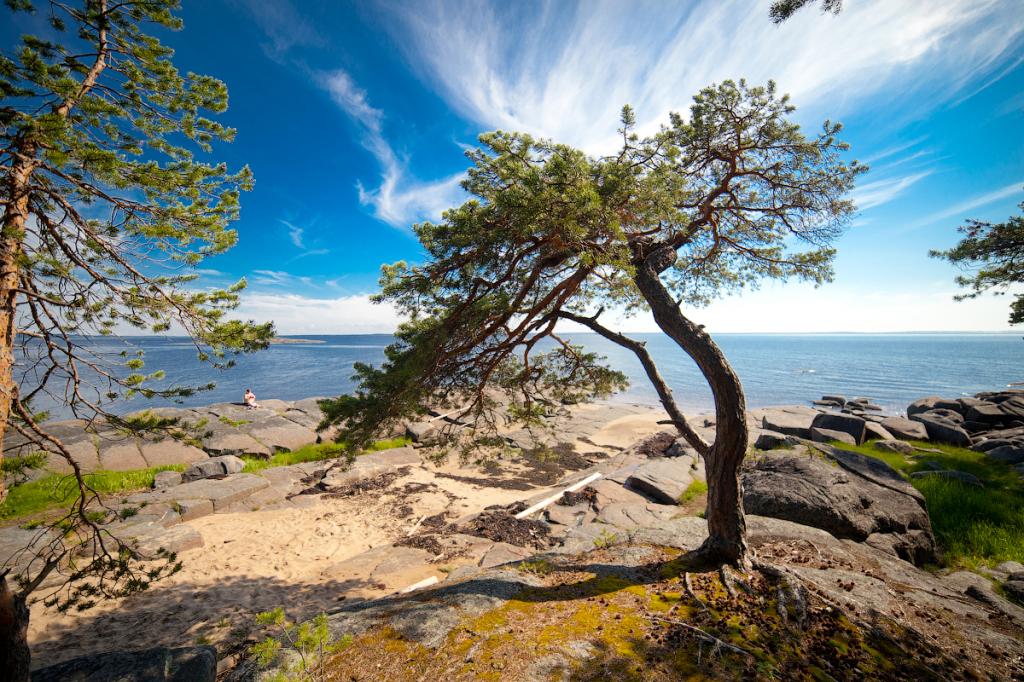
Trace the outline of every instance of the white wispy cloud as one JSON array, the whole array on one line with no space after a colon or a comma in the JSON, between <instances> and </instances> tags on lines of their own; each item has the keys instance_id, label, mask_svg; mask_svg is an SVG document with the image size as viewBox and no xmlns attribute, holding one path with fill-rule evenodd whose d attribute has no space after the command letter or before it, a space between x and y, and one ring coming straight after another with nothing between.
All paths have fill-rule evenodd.
<instances>
[{"instance_id":1,"label":"white wispy cloud","mask_svg":"<svg viewBox=\"0 0 1024 682\"><path fill-rule=\"evenodd\" d=\"M688 109L691 96L710 83L739 76L758 83L772 79L811 115L841 116L900 76L900 89L887 95L930 105L950 99L980 75L994 70L1024 33L1024 16L1016 0L863 0L848 4L837 18L805 11L779 27L767 20L767 0L706 0L696 3L590 1L585 3L488 3L435 0L418 3L415 13L397 3L388 17L412 65L464 115L485 126L527 131L600 152L613 147L619 108L625 103L634 104L644 130L664 120L668 111Z\"/></svg>"},{"instance_id":2,"label":"white wispy cloud","mask_svg":"<svg viewBox=\"0 0 1024 682\"><path fill-rule=\"evenodd\" d=\"M372 303L366 293L331 298L309 297L294 294L244 293L240 306L235 313L239 318L274 322L278 333L286 334L321 333L392 333L402 319L391 305Z\"/></svg>"},{"instance_id":3,"label":"white wispy cloud","mask_svg":"<svg viewBox=\"0 0 1024 682\"><path fill-rule=\"evenodd\" d=\"M260 285L293 287L297 284L311 286L313 283L311 278L307 276L297 276L285 271L257 269L253 271L252 276L253 282Z\"/></svg>"},{"instance_id":4,"label":"white wispy cloud","mask_svg":"<svg viewBox=\"0 0 1024 682\"><path fill-rule=\"evenodd\" d=\"M296 247L301 249L305 248L303 241L304 228L298 226L284 219L279 219L279 222L288 228L288 234L289 238Z\"/></svg>"},{"instance_id":5,"label":"white wispy cloud","mask_svg":"<svg viewBox=\"0 0 1024 682\"><path fill-rule=\"evenodd\" d=\"M372 206L377 218L394 226L406 226L419 219L437 218L443 210L458 203L463 194L460 185L463 174L459 173L436 181L420 181L410 176L407 161L399 157L385 136L383 128L384 115L382 111L371 106L366 92L358 86L346 71L338 70L320 76L319 81L342 111L359 127L362 145L376 158L381 167L380 185L367 189L361 181L356 184L361 204Z\"/></svg>"},{"instance_id":6,"label":"white wispy cloud","mask_svg":"<svg viewBox=\"0 0 1024 682\"><path fill-rule=\"evenodd\" d=\"M249 14L268 39L262 46L266 55L276 61L284 61L288 52L296 47L303 46L321 47L327 43L324 37L288 0L231 0L231 4Z\"/></svg>"},{"instance_id":7,"label":"white wispy cloud","mask_svg":"<svg viewBox=\"0 0 1024 682\"><path fill-rule=\"evenodd\" d=\"M922 179L930 175L932 171L924 171L903 176L875 180L858 185L852 195L858 209L865 210L876 207L889 202Z\"/></svg>"},{"instance_id":8,"label":"white wispy cloud","mask_svg":"<svg viewBox=\"0 0 1024 682\"><path fill-rule=\"evenodd\" d=\"M954 218L961 221L970 217L969 212L992 203L1017 195L1024 197L1024 178L1015 182L993 191L962 201L930 214L909 226L908 229L926 226L942 220Z\"/></svg>"}]
</instances>

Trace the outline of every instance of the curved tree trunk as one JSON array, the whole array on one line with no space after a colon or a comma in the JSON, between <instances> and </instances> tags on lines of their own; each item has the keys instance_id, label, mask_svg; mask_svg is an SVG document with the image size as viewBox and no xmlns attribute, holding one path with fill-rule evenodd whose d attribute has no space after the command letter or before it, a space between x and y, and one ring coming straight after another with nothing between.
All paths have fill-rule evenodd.
<instances>
[{"instance_id":1,"label":"curved tree trunk","mask_svg":"<svg viewBox=\"0 0 1024 682\"><path fill-rule=\"evenodd\" d=\"M680 434L701 456L706 458L709 454L711 446L691 427L675 401L670 388L658 369L644 343L608 329L597 322L596 317L587 317L566 311L560 311L559 316L585 326L618 345L634 352L639 360L658 395L663 407Z\"/></svg>"},{"instance_id":2,"label":"curved tree trunk","mask_svg":"<svg viewBox=\"0 0 1024 682\"><path fill-rule=\"evenodd\" d=\"M739 473L748 445L748 431L745 415L745 397L739 380L721 350L703 328L685 317L660 279L660 273L674 262L676 255L674 249L666 248L653 253L637 268L635 280L641 293L650 306L657 324L671 338L694 360L711 388L716 409L716 437L705 463L709 490L706 516L710 535L697 553L709 561L724 562L744 567L748 564L744 515Z\"/></svg>"}]
</instances>

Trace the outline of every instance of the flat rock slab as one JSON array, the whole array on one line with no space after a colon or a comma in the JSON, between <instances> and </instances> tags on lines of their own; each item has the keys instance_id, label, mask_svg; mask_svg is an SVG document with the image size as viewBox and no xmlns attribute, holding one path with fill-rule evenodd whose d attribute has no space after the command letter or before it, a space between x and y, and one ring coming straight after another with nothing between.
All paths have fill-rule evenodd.
<instances>
[{"instance_id":1,"label":"flat rock slab","mask_svg":"<svg viewBox=\"0 0 1024 682\"><path fill-rule=\"evenodd\" d=\"M644 496L626 488L622 484L628 478L628 474L622 477L622 483L606 478L599 479L588 486L594 489L597 495L593 504L595 509L599 511L606 505L614 503L642 504L648 501Z\"/></svg>"},{"instance_id":2,"label":"flat rock slab","mask_svg":"<svg viewBox=\"0 0 1024 682\"><path fill-rule=\"evenodd\" d=\"M519 562L531 556L534 551L506 543L499 542L493 544L483 555L478 562L478 566L485 569L509 563Z\"/></svg>"},{"instance_id":3,"label":"flat rock slab","mask_svg":"<svg viewBox=\"0 0 1024 682\"><path fill-rule=\"evenodd\" d=\"M548 551L557 554L575 554L591 550L598 546L606 546L630 540L630 534L628 530L607 523L587 523L579 526L569 528L563 539L562 546Z\"/></svg>"},{"instance_id":4,"label":"flat rock slab","mask_svg":"<svg viewBox=\"0 0 1024 682\"><path fill-rule=\"evenodd\" d=\"M208 499L177 499L174 504L175 504L182 521L187 521L214 513L214 509L213 502Z\"/></svg>"},{"instance_id":5,"label":"flat rock slab","mask_svg":"<svg viewBox=\"0 0 1024 682\"><path fill-rule=\"evenodd\" d=\"M985 452L986 456L992 459L1014 465L1024 462L1024 446L1004 445L990 449Z\"/></svg>"},{"instance_id":6,"label":"flat rock slab","mask_svg":"<svg viewBox=\"0 0 1024 682\"><path fill-rule=\"evenodd\" d=\"M663 521L654 527L641 528L633 532L630 537L631 541L635 543L646 543L681 549L686 551L696 549L708 537L706 520L695 517L686 516ZM747 519L751 518L748 514Z\"/></svg>"},{"instance_id":7,"label":"flat rock slab","mask_svg":"<svg viewBox=\"0 0 1024 682\"><path fill-rule=\"evenodd\" d=\"M256 440L252 436L236 431L219 430L202 439L203 449L212 455L234 455L238 456L247 455L269 458L273 452L268 446Z\"/></svg>"},{"instance_id":8,"label":"flat rock slab","mask_svg":"<svg viewBox=\"0 0 1024 682\"><path fill-rule=\"evenodd\" d=\"M99 456L101 468L105 470L121 471L147 468L147 463L135 442L130 441L108 445L101 444Z\"/></svg>"},{"instance_id":9,"label":"flat rock slab","mask_svg":"<svg viewBox=\"0 0 1024 682\"><path fill-rule=\"evenodd\" d=\"M810 438L810 430L813 420L821 413L814 409L803 406L781 406L783 407L765 408L752 411L753 415L761 418L761 427L766 430L802 438Z\"/></svg>"},{"instance_id":10,"label":"flat rock slab","mask_svg":"<svg viewBox=\"0 0 1024 682\"><path fill-rule=\"evenodd\" d=\"M372 478L382 474L394 473L399 469L396 465L361 461L357 460L351 467L334 466L327 470L321 483L329 489L348 486L360 481Z\"/></svg>"},{"instance_id":11,"label":"flat rock slab","mask_svg":"<svg viewBox=\"0 0 1024 682\"><path fill-rule=\"evenodd\" d=\"M865 440L894 440L895 436L891 433L880 423L872 421L867 421L865 425Z\"/></svg>"},{"instance_id":12,"label":"flat rock slab","mask_svg":"<svg viewBox=\"0 0 1024 682\"><path fill-rule=\"evenodd\" d=\"M394 466L413 465L421 464L423 461L423 456L413 448L407 446L382 450L359 456L356 461L361 464L363 463L372 464L381 464Z\"/></svg>"},{"instance_id":13,"label":"flat rock slab","mask_svg":"<svg viewBox=\"0 0 1024 682\"><path fill-rule=\"evenodd\" d=\"M130 503L153 502L164 502L171 503L189 500L208 500L213 506L215 511L219 511L233 503L246 498L256 492L269 486L269 481L262 476L242 473L229 476L223 479L205 479L182 484L171 488L133 495L127 498Z\"/></svg>"},{"instance_id":14,"label":"flat rock slab","mask_svg":"<svg viewBox=\"0 0 1024 682\"><path fill-rule=\"evenodd\" d=\"M170 649L162 647L135 651L117 651L80 657L51 666L32 671L32 682L215 682L217 670L217 653L212 646Z\"/></svg>"},{"instance_id":15,"label":"flat rock slab","mask_svg":"<svg viewBox=\"0 0 1024 682\"><path fill-rule=\"evenodd\" d=\"M376 626L384 624L406 640L430 648L437 647L445 641L451 631L461 623L500 606L527 588L543 585L540 578L515 570L496 568L478 574L468 581L453 583L446 582L439 588L426 590L409 595L392 597L348 605L328 616L330 634L337 639L348 634L357 637Z\"/></svg>"},{"instance_id":16,"label":"flat rock slab","mask_svg":"<svg viewBox=\"0 0 1024 682\"><path fill-rule=\"evenodd\" d=\"M149 467L184 464L189 464L206 459L208 456L206 452L192 445L169 439L156 442L152 441L140 441L139 446L143 459Z\"/></svg>"},{"instance_id":17,"label":"flat rock slab","mask_svg":"<svg viewBox=\"0 0 1024 682\"><path fill-rule=\"evenodd\" d=\"M652 503L636 504L613 503L603 507L597 517L598 521L628 530L646 527L656 526L663 522L672 518L678 511L677 507Z\"/></svg>"},{"instance_id":18,"label":"flat rock slab","mask_svg":"<svg viewBox=\"0 0 1024 682\"><path fill-rule=\"evenodd\" d=\"M185 524L180 524L168 529L155 524L149 527L140 529L141 533L135 536L137 550L142 554L148 556L155 556L160 549L175 553L180 553L187 550L204 547L204 543L201 535L193 528Z\"/></svg>"},{"instance_id":19,"label":"flat rock slab","mask_svg":"<svg viewBox=\"0 0 1024 682\"><path fill-rule=\"evenodd\" d=\"M591 521L595 518L595 514L591 509L589 504L580 504L569 506L560 505L557 502L548 506L543 512L544 516L549 523L564 526L571 526L578 525L583 522Z\"/></svg>"},{"instance_id":20,"label":"flat rock slab","mask_svg":"<svg viewBox=\"0 0 1024 682\"><path fill-rule=\"evenodd\" d=\"M669 459L659 459L641 465L626 479L626 487L640 492L655 501L665 504L678 504L679 499L693 481L689 460Z\"/></svg>"},{"instance_id":21,"label":"flat rock slab","mask_svg":"<svg viewBox=\"0 0 1024 682\"><path fill-rule=\"evenodd\" d=\"M271 418L254 422L241 428L241 430L251 437L275 451L287 451L296 450L306 445L317 443L317 434L312 430L287 419L275 415Z\"/></svg>"},{"instance_id":22,"label":"flat rock slab","mask_svg":"<svg viewBox=\"0 0 1024 682\"><path fill-rule=\"evenodd\" d=\"M353 581L358 588L360 582L365 586L382 586L392 589L400 589L417 581L425 575L436 573L436 567L432 565L433 554L425 550L416 548L387 545L371 549L343 561L330 564L323 569L320 575L324 580Z\"/></svg>"},{"instance_id":23,"label":"flat rock slab","mask_svg":"<svg viewBox=\"0 0 1024 682\"><path fill-rule=\"evenodd\" d=\"M72 459L86 472L95 471L101 469L99 455L95 445L90 438L80 435L77 440L63 441ZM50 453L47 457L46 468L57 473L69 473L73 471L72 467L62 455L55 453ZM49 433L49 424L46 429Z\"/></svg>"}]
</instances>

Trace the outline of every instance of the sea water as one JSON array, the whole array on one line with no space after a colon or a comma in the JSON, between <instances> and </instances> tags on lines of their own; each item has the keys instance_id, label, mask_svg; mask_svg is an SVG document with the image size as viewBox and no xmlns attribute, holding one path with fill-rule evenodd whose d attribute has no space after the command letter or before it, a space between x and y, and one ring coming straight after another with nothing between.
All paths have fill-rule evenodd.
<instances>
[{"instance_id":1,"label":"sea water","mask_svg":"<svg viewBox=\"0 0 1024 682\"><path fill-rule=\"evenodd\" d=\"M891 412L902 411L911 400L928 395L966 396L1024 381L1024 338L1015 334L811 334L807 335L721 334L714 336L743 383L749 407L806 403L825 394L868 397ZM197 361L195 347L185 339L148 337L88 341L92 350L115 361L122 350L145 352L146 371L164 369L167 378L161 385L198 385L214 382L216 387L182 400L184 406L240 400L245 388L251 388L259 399L275 398L293 400L314 396L334 396L353 390L353 363L380 363L391 335L303 336L318 343L275 344L265 351L236 357L236 367L221 371ZM703 412L712 408L711 394L693 362L663 334L636 334L647 346L684 411ZM634 354L594 334L574 334L572 340L607 357L609 364L630 376L630 388L612 400L654 404L658 400ZM174 403L138 398L115 405L114 411L125 412ZM41 400L33 407L51 410L55 418L68 415L55 401Z\"/></svg>"}]
</instances>

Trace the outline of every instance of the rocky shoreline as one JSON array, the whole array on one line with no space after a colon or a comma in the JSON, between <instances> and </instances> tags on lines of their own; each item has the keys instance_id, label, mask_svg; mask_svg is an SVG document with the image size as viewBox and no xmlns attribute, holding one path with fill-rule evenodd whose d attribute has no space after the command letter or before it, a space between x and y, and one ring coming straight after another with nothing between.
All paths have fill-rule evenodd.
<instances>
[{"instance_id":1,"label":"rocky shoreline","mask_svg":"<svg viewBox=\"0 0 1024 682\"><path fill-rule=\"evenodd\" d=\"M441 646L451 629L409 621L422 603L442 614L450 605L462 613L465 606L448 596L456 586L523 578L508 568L526 560L561 563L604 550L626 567L645 546L694 548L705 533L699 509L688 501L703 479L703 463L692 450L658 425L662 413L642 406L577 406L550 416L555 427L547 445L568 444L554 462L533 459L524 433L507 436L522 455L487 465L441 468L425 463L432 429L449 418L440 412L405 429L414 445L365 455L348 468L325 460L243 473L240 455L259 456L316 441L314 399L292 403L266 400L261 411L228 404L164 414L217 425L195 443L187 470L159 476L156 489L126 496L113 504L134 512L109 526L112 533L135 539L141 552L166 547L182 553L191 581L156 589L184 595L198 590L202 571L219 572L203 563L229 541L236 552L255 552L245 571L259 571L259 548L231 538L244 527L291 524L279 533L284 548L309 525L318 533L357 533L356 525L390 519L365 549L349 548L339 562L309 557L315 569L301 589L312 594L296 616L328 610L333 632L351 635L374 632L383 623L428 648ZM815 405L752 409L747 417L755 449L743 468L744 499L753 541L759 552L776 553L830 597L858 609L873 608L923 631L935 626L912 615L915 609L945 609L957 599L960 616L970 619L971 651L994 647L1010 660L1024 660L1020 641L1003 632L1024 633L1024 611L1000 593L1024 578L1024 566L1011 562L989 569L989 578L959 570L937 575L914 567L937 562L939 552L922 495L885 462L830 445L831 440L859 444L872 440L876 449L920 448L906 441L961 444L1024 470L1024 389L951 400L931 397L912 402L905 415L884 415L868 400L826 396ZM34 634L38 666L103 650L73 618L48 624L40 620ZM221 674L235 668L234 679L257 678L245 653L252 640L224 638L210 614L198 631L216 644ZM141 595L92 621L113 632L137 629L135 617L155 618L159 608ZM134 647L181 646L191 635L174 631L177 616L164 615L171 628L134 641ZM12 526L0 530L0 559L32 532ZM516 515L589 477L596 479L522 519ZM812 543L819 560L807 564L805 550L786 556L785 543ZM264 560L298 566L297 560L264 545ZM696 416L694 426L707 440L713 437L714 420ZM387 596L431 581L442 584L411 597ZM890 583L916 586L896 598L877 591ZM99 465L112 461L106 435L95 448ZM244 608L232 622L241 628L252 614ZM147 442L130 442L146 462ZM329 602L344 599L340 609Z\"/></svg>"}]
</instances>

